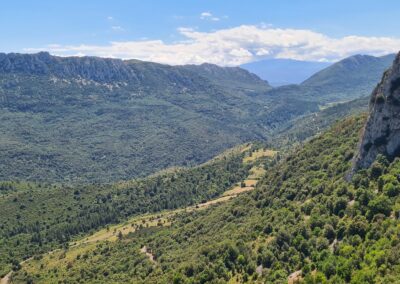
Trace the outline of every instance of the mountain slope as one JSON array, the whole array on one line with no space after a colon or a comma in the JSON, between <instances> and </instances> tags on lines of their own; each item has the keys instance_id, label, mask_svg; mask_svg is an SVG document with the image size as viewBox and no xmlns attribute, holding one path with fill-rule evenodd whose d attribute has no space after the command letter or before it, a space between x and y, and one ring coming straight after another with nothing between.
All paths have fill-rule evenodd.
<instances>
[{"instance_id":1,"label":"mountain slope","mask_svg":"<svg viewBox=\"0 0 400 284\"><path fill-rule=\"evenodd\" d=\"M243 193L234 199L197 210L167 211L113 227L113 233L104 230L66 245L65 234L58 234L63 248L31 259L21 264L8 257L8 262L14 263L13 281L17 283L33 282L38 283L83 281L87 283L281 283L289 281L301 281L308 283L396 283L400 270L399 252L400 218L400 158L389 161L383 154L377 157L371 168L355 172L350 182L348 177L367 119L366 114L347 118L299 147L294 148L287 153L281 153L272 161L261 161L265 173L252 191ZM58 214L45 210L49 217L44 220L25 203L32 202L43 208L42 198L36 200L34 192L21 188L15 192L5 183L4 208L13 207L3 217L6 225L1 228L7 248L23 253L35 251L42 246L42 238L54 246L51 238L61 219L68 224L63 232L74 232L71 236L77 236L77 232L86 232L79 223L73 223L71 214L95 214L97 207L109 208L110 216L127 217L138 210L125 195L134 196L137 191L137 181L111 190L115 195L96 196L97 203L92 202L90 191L74 194L74 201L62 198L67 203L57 205ZM177 185L183 183L189 198L181 200L177 207L193 200L193 189L209 180L211 184L202 187L201 193L208 197L209 189L221 184L225 189L247 175L246 160L251 159L255 153L243 153L250 150L245 148L229 159L224 156L202 167L183 171L177 177L170 173L162 178L148 179L149 187L144 183L148 198L157 200L160 196L154 183L166 184L162 187L171 202ZM25 216L14 216L16 206L29 211L30 218L41 218L39 223L29 225ZM97 228L108 223L85 218ZM163 203L150 204L151 211L170 207L159 208ZM40 192L45 195L57 193L48 189ZM346 113L348 108L341 107L337 109ZM326 116L333 115L334 106ZM105 185L104 194L110 190ZM219 175L226 177L222 182ZM45 246L44 252L52 247ZM117 230L127 230L117 234Z\"/></svg>"},{"instance_id":2,"label":"mountain slope","mask_svg":"<svg viewBox=\"0 0 400 284\"><path fill-rule=\"evenodd\" d=\"M190 206L216 198L249 175L250 170L254 162L243 162L244 157L252 150L252 146L247 145L229 151L204 164L191 168L172 169L146 178L123 182L110 185L94 185L66 186L31 183L5 182L0 183L0 205L2 209L0 217L0 278L23 260L38 254L47 252L67 244L79 236L115 223L122 222L135 216Z\"/></svg>"},{"instance_id":3,"label":"mountain slope","mask_svg":"<svg viewBox=\"0 0 400 284\"><path fill-rule=\"evenodd\" d=\"M348 102L340 103L324 108L318 112L298 118L293 120L291 124L277 133L270 139L267 140L276 147L289 148L318 134L322 133L336 122L342 120L347 117L367 112L369 97L363 97Z\"/></svg>"},{"instance_id":4,"label":"mountain slope","mask_svg":"<svg viewBox=\"0 0 400 284\"><path fill-rule=\"evenodd\" d=\"M394 58L393 54L381 57L376 57L364 55L356 55L342 60L318 72L303 82L299 85L291 85L279 87L268 91L266 95L275 96L299 97L313 101L318 101L322 104L334 102L347 101L369 95L371 91L379 81L382 73L389 67Z\"/></svg>"},{"instance_id":5,"label":"mountain slope","mask_svg":"<svg viewBox=\"0 0 400 284\"><path fill-rule=\"evenodd\" d=\"M322 84L293 85L272 89L267 82L240 68L224 68L209 64L198 65L172 66L133 60L127 61L90 57L70 57L64 58L52 56L47 53L29 54L0 54L0 117L3 122L0 126L0 152L2 159L0 166L0 180L21 180L63 182L110 182L146 175L171 166L194 165L205 161L227 148L249 141L264 140L274 134L294 125L297 118L319 111L319 105L359 97L364 87L373 83L363 70L369 64L361 64L356 71L361 74L366 74L361 81L366 82L362 87L346 85L345 90L338 93L338 87L333 87L329 79ZM338 76L338 72L331 72L333 77Z\"/></svg>"},{"instance_id":6,"label":"mountain slope","mask_svg":"<svg viewBox=\"0 0 400 284\"><path fill-rule=\"evenodd\" d=\"M206 161L225 149L248 141L264 139L277 128L300 115L318 110L317 104L296 99L269 98L257 95L270 89L268 83L240 68L223 68L207 64L199 66L169 66L155 63L88 57L70 57L64 58L52 56L47 53L25 55L21 54L0 54L0 114L1 122L0 153L2 160L0 167L0 180L24 180L62 182L109 182L146 175L171 166L193 165Z\"/></svg>"},{"instance_id":7,"label":"mountain slope","mask_svg":"<svg viewBox=\"0 0 400 284\"><path fill-rule=\"evenodd\" d=\"M357 174L351 184L347 182L345 176L351 165L351 158L355 151L365 119L364 117L350 118L336 125L327 132L311 141L268 169L265 176L252 194L245 194L230 202L201 211L184 213L171 220L173 225L139 230L122 237L120 241L99 243L95 246L81 246L56 253L49 264L49 257L30 261L13 279L23 281L30 279L37 283L61 280L72 282L80 279L88 283L127 282L144 283L284 283L289 278L304 279L305 283L395 283L400 271L398 234L400 220L392 216L398 216L399 201L397 176L400 172L399 159L390 164L384 160L378 161L382 171L377 175L375 171L363 171ZM147 255L142 253L144 245ZM79 251L84 254L77 257Z\"/></svg>"},{"instance_id":8,"label":"mountain slope","mask_svg":"<svg viewBox=\"0 0 400 284\"><path fill-rule=\"evenodd\" d=\"M287 59L268 59L249 63L241 65L241 67L257 75L261 78L270 82L274 86L278 86L292 84L299 84L311 76L315 73L331 65L331 63L321 62L306 61L302 61Z\"/></svg>"},{"instance_id":9,"label":"mountain slope","mask_svg":"<svg viewBox=\"0 0 400 284\"><path fill-rule=\"evenodd\" d=\"M250 94L255 92L266 91L269 87L267 79L262 80L256 75L238 67L227 67L223 68L216 65L205 63L200 65L189 65L181 66L180 68L193 71L198 74L207 78L215 84L231 90L241 90Z\"/></svg>"},{"instance_id":10,"label":"mountain slope","mask_svg":"<svg viewBox=\"0 0 400 284\"><path fill-rule=\"evenodd\" d=\"M339 92L340 88L358 87L363 88L368 92L372 89L377 78L379 78L384 71L391 65L395 56L394 54L378 57L363 55L356 55L342 60L318 72L300 84L306 86L314 86L312 87L322 86L326 87L331 86L332 88L337 87ZM366 81L371 81L370 86L364 86Z\"/></svg>"}]
</instances>

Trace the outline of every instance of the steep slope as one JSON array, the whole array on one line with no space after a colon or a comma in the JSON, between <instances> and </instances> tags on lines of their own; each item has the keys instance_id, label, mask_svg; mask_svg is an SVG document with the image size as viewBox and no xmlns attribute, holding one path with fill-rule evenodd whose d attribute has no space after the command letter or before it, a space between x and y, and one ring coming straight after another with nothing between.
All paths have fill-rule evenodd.
<instances>
[{"instance_id":1,"label":"steep slope","mask_svg":"<svg viewBox=\"0 0 400 284\"><path fill-rule=\"evenodd\" d=\"M303 82L301 85L306 86L330 86L337 89L338 93L342 88L357 87L362 88L368 91L373 87L373 82L369 87L365 86L365 82L370 81L375 82L378 77L390 66L395 56L393 53L382 57L377 57L366 55L356 55L342 60L318 72Z\"/></svg>"},{"instance_id":2,"label":"steep slope","mask_svg":"<svg viewBox=\"0 0 400 284\"><path fill-rule=\"evenodd\" d=\"M16 282L30 280L36 283L56 282L61 279L68 282L81 281L88 283L132 282L141 283L285 283L289 277L309 283L396 283L400 270L398 237L400 225L398 217L400 185L396 177L400 174L399 159L390 164L384 160L378 161L382 171L362 171L355 176L351 184L344 178L351 165L352 158L366 117L353 117L341 122L322 135L314 139L268 169L265 176L253 193L243 195L232 201L206 210L184 213L171 220L171 225L139 230L121 237L117 242L100 242L93 246L81 246L58 252L53 256L38 258L27 263L14 278Z\"/></svg>"},{"instance_id":3,"label":"steep slope","mask_svg":"<svg viewBox=\"0 0 400 284\"><path fill-rule=\"evenodd\" d=\"M379 153L392 160L400 154L400 52L394 61L392 66L383 76L381 81L372 93L369 110L369 116L364 131L359 152L355 160L355 169L364 168L369 167L374 161Z\"/></svg>"},{"instance_id":4,"label":"steep slope","mask_svg":"<svg viewBox=\"0 0 400 284\"><path fill-rule=\"evenodd\" d=\"M21 54L0 54L0 133L0 153L2 160L0 167L0 180L33 180L63 182L108 182L146 175L171 166L193 165L206 161L225 149L247 141L264 139L277 128L294 118L318 110L317 104L296 99L269 98L257 95L270 89L268 83L240 68L223 68L207 64L199 66L169 66L155 63L88 57L70 57L64 58L52 56L47 53L25 55Z\"/></svg>"},{"instance_id":5,"label":"steep slope","mask_svg":"<svg viewBox=\"0 0 400 284\"><path fill-rule=\"evenodd\" d=\"M382 129L380 116L388 117L384 122L396 126L397 110L389 101L396 99L399 61L398 57L372 95L372 110L368 118L364 115L347 118L333 126L330 130L312 139L301 147L295 148L285 156L279 155L275 161L265 164L265 175L257 184L253 192L244 194L233 200L199 211L191 211L169 217L168 224L135 230L118 238L113 242L103 241L91 246L81 242L75 247L58 252L53 256L38 257L23 265L22 270L14 275L15 282L32 281L38 283L56 282L61 279L68 282L82 280L88 283L131 282L138 283L282 283L286 282L323 283L396 283L400 274L400 159L393 154L390 161L383 155L374 155L372 168L355 171L350 182L347 176L353 165L353 158L357 153L360 140L364 142L370 131Z\"/></svg>"},{"instance_id":6,"label":"steep slope","mask_svg":"<svg viewBox=\"0 0 400 284\"><path fill-rule=\"evenodd\" d=\"M261 78L269 81L272 86L278 86L292 84L299 84L304 81L317 72L331 65L331 63L324 62L302 61L287 59L266 59L241 65L241 67L257 75Z\"/></svg>"},{"instance_id":7,"label":"steep slope","mask_svg":"<svg viewBox=\"0 0 400 284\"><path fill-rule=\"evenodd\" d=\"M111 224L121 222L135 216L190 206L216 198L249 175L249 171L255 162L246 163L242 160L252 150L252 146L246 145L229 151L200 166L189 168L172 169L146 178L123 182L110 185L84 185L72 187L30 183L6 182L0 183L0 205L1 209L0 220L0 278L11 270L12 266L18 267L18 263L27 258L66 245L72 240L79 236L104 227Z\"/></svg>"},{"instance_id":8,"label":"steep slope","mask_svg":"<svg viewBox=\"0 0 400 284\"><path fill-rule=\"evenodd\" d=\"M29 54L0 54L0 119L4 122L0 126L0 153L2 157L0 168L0 180L33 180L63 182L109 182L145 175L170 166L193 165L203 162L227 148L252 140L263 140L284 129L293 127L297 118L319 111L319 105L360 97L363 92L360 86L374 84L365 68L370 68L369 64L361 64L355 69L364 83L354 87L348 86L341 93L331 82L335 76L341 76L341 72L332 72L332 80L323 80L323 84L306 83L271 89L267 82L240 68L222 68L211 64L179 66L171 66L133 60L127 61L90 57L79 58L75 57L64 58L51 56L47 53ZM370 60L372 65L381 60Z\"/></svg>"},{"instance_id":9,"label":"steep slope","mask_svg":"<svg viewBox=\"0 0 400 284\"><path fill-rule=\"evenodd\" d=\"M189 65L181 66L182 69L190 70L198 74L207 78L215 84L221 86L230 90L237 91L247 92L248 94L266 91L269 87L267 79L262 80L256 75L238 67L227 67L223 68L216 65L205 63L200 65Z\"/></svg>"},{"instance_id":10,"label":"steep slope","mask_svg":"<svg viewBox=\"0 0 400 284\"><path fill-rule=\"evenodd\" d=\"M340 103L324 108L318 112L300 117L292 121L290 125L272 136L268 141L270 143L276 147L289 148L327 130L332 125L336 122L341 120L347 117L365 112L367 113L369 97L364 97L347 102Z\"/></svg>"},{"instance_id":11,"label":"steep slope","mask_svg":"<svg viewBox=\"0 0 400 284\"><path fill-rule=\"evenodd\" d=\"M63 281L69 282L102 283L116 282L153 283L281 283L291 280L312 283L395 283L400 273L399 251L400 217L400 159L395 159L391 162L383 156L377 157L372 168L356 172L349 183L348 175L367 117L362 115L348 118L336 124L328 131L316 137L285 155L279 154L276 160L264 164L265 173L253 192L244 193L235 199L200 210L181 211L177 214L161 213L157 216L132 221L133 230L116 235L115 231L111 243L109 238L98 239L100 232L47 255L37 256L21 265L9 258L17 272L12 275L14 283L30 282L43 283ZM5 208L10 207L8 200L15 202L3 217L6 221L2 229L7 247L23 253L42 246L41 240L47 240L43 252L51 248L55 222L58 233L60 220L71 223L70 212L82 217L82 212L96 217L98 204L91 202L90 189L77 194L77 203L70 200L49 211L45 221L24 204L31 202L37 203L34 192L20 188L15 194L9 184L5 184ZM177 206L193 201L191 193L196 186L210 180L210 184L203 186L201 192L209 198L208 186L221 184L220 174L225 177L224 186L232 185L246 174L246 168L238 160L242 161L244 153L240 151L229 159L222 157L209 165L217 166L210 172L206 167L181 172L181 175L150 179L139 186L145 192L150 189L149 200L158 200L159 195L153 183L160 183L168 198L172 198L176 185L184 183L189 198L181 201ZM135 196L136 190L125 190L135 187L135 183L120 186L115 196L96 196L100 208L108 205L110 216L125 217L138 212L130 202L121 202L127 199L124 195ZM16 206L29 211L30 218L41 218L42 226L26 224L27 218L13 215ZM88 232L77 223L75 227L65 226L64 232ZM90 229L118 219L99 223L98 218L89 218ZM127 224L122 224L112 229L127 230ZM54 194L58 191L38 190L42 194ZM58 235L63 243L67 241L63 233ZM150 211L171 207L154 208L150 201ZM61 210L61 214L53 214L55 209ZM18 250L12 244L18 240ZM340 107L340 111L347 112L347 108ZM29 237L31 245L27 247L20 244L28 244ZM394 73L395 67L385 75ZM18 239L10 239L10 233ZM103 187L104 194L109 190Z\"/></svg>"},{"instance_id":12,"label":"steep slope","mask_svg":"<svg viewBox=\"0 0 400 284\"><path fill-rule=\"evenodd\" d=\"M267 94L271 96L276 96L299 97L313 101L319 101L322 105L333 102L346 101L370 95L370 91L378 83L382 73L391 65L394 55L392 54L381 57L376 57L364 55L356 55L342 60L318 72L299 85L292 85L284 86L270 90Z\"/></svg>"},{"instance_id":13,"label":"steep slope","mask_svg":"<svg viewBox=\"0 0 400 284\"><path fill-rule=\"evenodd\" d=\"M75 57L64 58L52 56L46 52L41 52L36 54L20 54L12 53L8 54L0 53L0 72L3 74L18 74L41 75L52 75L58 78L63 78L68 79L72 77L101 82L119 82L127 80L137 79L137 75L121 60L113 59L90 57L79 58Z\"/></svg>"}]
</instances>

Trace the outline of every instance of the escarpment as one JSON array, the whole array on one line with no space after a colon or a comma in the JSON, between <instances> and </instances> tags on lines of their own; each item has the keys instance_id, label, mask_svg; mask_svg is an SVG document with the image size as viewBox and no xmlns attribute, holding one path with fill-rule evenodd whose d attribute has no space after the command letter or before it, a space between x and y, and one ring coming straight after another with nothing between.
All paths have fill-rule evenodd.
<instances>
[{"instance_id":1,"label":"escarpment","mask_svg":"<svg viewBox=\"0 0 400 284\"><path fill-rule=\"evenodd\" d=\"M378 154L382 154L386 156L390 159L400 155L400 52L396 57L391 68L384 73L381 81L374 90L371 96L368 119L366 123L360 143L359 149L354 161L354 171L360 169L369 167L374 161Z\"/></svg>"}]
</instances>

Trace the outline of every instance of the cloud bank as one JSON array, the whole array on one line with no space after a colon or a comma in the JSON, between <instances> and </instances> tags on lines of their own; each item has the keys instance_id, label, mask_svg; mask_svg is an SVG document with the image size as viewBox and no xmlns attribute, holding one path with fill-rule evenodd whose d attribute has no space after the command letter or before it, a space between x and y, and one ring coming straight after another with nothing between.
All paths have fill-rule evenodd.
<instances>
[{"instance_id":1,"label":"cloud bank","mask_svg":"<svg viewBox=\"0 0 400 284\"><path fill-rule=\"evenodd\" d=\"M150 40L111 42L107 45L64 45L54 44L38 48L26 48L26 52L35 52L41 50L47 50L53 54L63 56L77 55L79 56L86 55L115 58L144 60L174 65L185 64L198 64L207 62L225 66L234 66L257 60L269 58L281 58L316 61L336 61L348 56L359 53L378 56L396 52L400 49L400 38L384 37L368 37L352 35L339 38L334 38L310 30L294 29L283 29L264 26L244 25L210 32L200 32L190 28L179 28L178 31L185 39L171 43L167 43L161 40Z\"/></svg>"}]
</instances>

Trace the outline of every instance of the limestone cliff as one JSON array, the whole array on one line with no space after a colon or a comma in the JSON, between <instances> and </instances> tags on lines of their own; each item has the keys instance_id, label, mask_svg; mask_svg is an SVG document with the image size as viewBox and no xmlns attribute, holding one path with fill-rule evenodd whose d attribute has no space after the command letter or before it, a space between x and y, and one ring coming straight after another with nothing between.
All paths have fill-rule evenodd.
<instances>
[{"instance_id":1,"label":"limestone cliff","mask_svg":"<svg viewBox=\"0 0 400 284\"><path fill-rule=\"evenodd\" d=\"M386 155L390 159L400 155L400 52L396 57L391 68L384 73L382 79L373 92L371 96L369 111L369 116L361 140L358 153L354 161L354 170L369 167L374 161L378 154Z\"/></svg>"}]
</instances>

